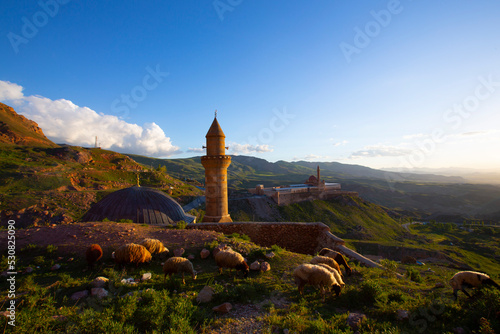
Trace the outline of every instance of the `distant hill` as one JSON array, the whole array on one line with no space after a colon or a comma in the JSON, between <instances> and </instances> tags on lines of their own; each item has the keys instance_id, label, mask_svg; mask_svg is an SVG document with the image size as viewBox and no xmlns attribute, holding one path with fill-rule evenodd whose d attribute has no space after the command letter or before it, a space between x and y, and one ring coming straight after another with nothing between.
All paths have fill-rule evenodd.
<instances>
[{"instance_id":1,"label":"distant hill","mask_svg":"<svg viewBox=\"0 0 500 334\"><path fill-rule=\"evenodd\" d=\"M58 145L47 139L42 130L37 123L24 117L24 116L17 114L13 108L0 102L0 143L44 147L58 147Z\"/></svg>"},{"instance_id":2,"label":"distant hill","mask_svg":"<svg viewBox=\"0 0 500 334\"><path fill-rule=\"evenodd\" d=\"M494 221L500 221L500 186L484 184L469 184L461 177L432 174L402 173L378 170L362 166L345 164L334 162L309 162L303 161L293 162L279 161L274 163L258 158L246 156L232 156L232 162L228 169L228 186L231 193L244 191L261 183L267 187L298 183L302 183L311 175L316 175L316 169L319 164L321 171L321 178L329 182L340 182L344 190L355 191L364 199L387 208L396 213L418 219L461 222L465 219L476 219ZM132 155L128 155L135 160L148 166L158 167L159 165L166 166L167 172L174 177L191 179L204 183L204 171L200 157L181 159L158 159Z\"/></svg>"}]
</instances>

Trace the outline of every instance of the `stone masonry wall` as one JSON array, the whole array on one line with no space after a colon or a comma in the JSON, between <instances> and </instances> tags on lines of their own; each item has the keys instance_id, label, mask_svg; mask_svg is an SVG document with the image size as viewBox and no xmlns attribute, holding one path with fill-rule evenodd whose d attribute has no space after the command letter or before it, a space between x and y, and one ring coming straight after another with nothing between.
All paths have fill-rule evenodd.
<instances>
[{"instance_id":1,"label":"stone masonry wall","mask_svg":"<svg viewBox=\"0 0 500 334\"><path fill-rule=\"evenodd\" d=\"M264 247L269 247L275 244L290 251L305 254L313 254L325 247L332 248L335 243L344 244L343 240L332 235L328 226L322 223L303 223L281 222L234 222L232 223L207 223L189 224L187 228L192 229L197 229L210 230L227 234L237 233L248 235L254 243Z\"/></svg>"}]
</instances>

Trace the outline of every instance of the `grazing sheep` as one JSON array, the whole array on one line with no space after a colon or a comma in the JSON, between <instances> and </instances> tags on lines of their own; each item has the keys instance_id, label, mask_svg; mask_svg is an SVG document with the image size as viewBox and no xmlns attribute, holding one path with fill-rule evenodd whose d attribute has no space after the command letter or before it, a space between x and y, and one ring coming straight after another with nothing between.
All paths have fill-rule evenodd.
<instances>
[{"instance_id":1,"label":"grazing sheep","mask_svg":"<svg viewBox=\"0 0 500 334\"><path fill-rule=\"evenodd\" d=\"M225 244L223 243L221 244L220 244L212 251L212 255L213 255L215 259L215 257L217 254L219 252L223 250L231 250L231 248Z\"/></svg>"},{"instance_id":2,"label":"grazing sheep","mask_svg":"<svg viewBox=\"0 0 500 334\"><path fill-rule=\"evenodd\" d=\"M352 272L352 270L347 263L347 262L344 256L340 253L327 248L323 248L318 254L319 255L329 257L335 260L339 265L343 265L345 269L347 275L350 275Z\"/></svg>"},{"instance_id":3,"label":"grazing sheep","mask_svg":"<svg viewBox=\"0 0 500 334\"><path fill-rule=\"evenodd\" d=\"M452 286L453 290L454 299L457 299L459 290L463 291L468 297L470 297L469 293L465 289L465 287L478 287L484 284L494 286L500 290L500 286L496 283L486 274L478 272L470 271L462 271L456 273L450 280L450 285Z\"/></svg>"},{"instance_id":4,"label":"grazing sheep","mask_svg":"<svg viewBox=\"0 0 500 334\"><path fill-rule=\"evenodd\" d=\"M147 238L140 242L140 245L144 246L151 254L151 255L158 254L162 254L166 255L169 251L163 244L160 240L156 239Z\"/></svg>"},{"instance_id":5,"label":"grazing sheep","mask_svg":"<svg viewBox=\"0 0 500 334\"><path fill-rule=\"evenodd\" d=\"M324 263L319 263L315 265L317 265L322 267L326 269L332 273L339 284L342 288L346 285L345 284L339 272L335 269Z\"/></svg>"},{"instance_id":6,"label":"grazing sheep","mask_svg":"<svg viewBox=\"0 0 500 334\"><path fill-rule=\"evenodd\" d=\"M295 280L295 284L297 284L299 293L302 295L305 284L309 284L316 287L320 287L323 297L323 301L325 301L325 295L326 293L325 288L329 291L333 290L339 297L342 288L335 278L333 274L328 270L321 266L312 264L303 264L296 267L293 273Z\"/></svg>"},{"instance_id":7,"label":"grazing sheep","mask_svg":"<svg viewBox=\"0 0 500 334\"><path fill-rule=\"evenodd\" d=\"M103 253L102 248L97 244L93 244L87 248L86 253L86 258L88 265L89 269L92 270L95 263L102 257Z\"/></svg>"},{"instance_id":8,"label":"grazing sheep","mask_svg":"<svg viewBox=\"0 0 500 334\"><path fill-rule=\"evenodd\" d=\"M137 267L139 263L149 262L152 257L150 252L143 246L131 243L120 246L120 247L114 251L114 259L117 264L123 265L129 263L134 263Z\"/></svg>"},{"instance_id":9,"label":"grazing sheep","mask_svg":"<svg viewBox=\"0 0 500 334\"><path fill-rule=\"evenodd\" d=\"M234 268L237 270L243 271L243 275L245 278L248 276L249 268L242 255L230 249L220 250L215 256L216 263L219 268L219 273L222 274L222 268L229 268L230 270Z\"/></svg>"},{"instance_id":10,"label":"grazing sheep","mask_svg":"<svg viewBox=\"0 0 500 334\"><path fill-rule=\"evenodd\" d=\"M170 278L174 273L182 273L182 283L185 284L184 273L191 274L193 280L196 280L196 273L191 262L187 259L182 257L171 257L165 262L163 266L164 278L164 283L167 275L168 274Z\"/></svg>"},{"instance_id":11,"label":"grazing sheep","mask_svg":"<svg viewBox=\"0 0 500 334\"><path fill-rule=\"evenodd\" d=\"M329 257L323 256L317 255L319 256L315 256L310 262L312 264L317 264L322 263L326 264L332 268L337 270L340 275L342 276L342 274L338 263L333 259Z\"/></svg>"}]
</instances>

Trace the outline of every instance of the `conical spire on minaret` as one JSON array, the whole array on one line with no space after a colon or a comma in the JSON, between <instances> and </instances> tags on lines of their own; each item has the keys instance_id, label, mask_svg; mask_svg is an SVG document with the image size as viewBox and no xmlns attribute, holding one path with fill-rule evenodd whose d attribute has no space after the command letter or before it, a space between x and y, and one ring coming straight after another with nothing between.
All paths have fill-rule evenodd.
<instances>
[{"instance_id":1,"label":"conical spire on minaret","mask_svg":"<svg viewBox=\"0 0 500 334\"><path fill-rule=\"evenodd\" d=\"M215 112L215 117L213 122L207 134L206 133L206 137L221 137L225 138L225 135L220 126L217 120L217 109Z\"/></svg>"},{"instance_id":2,"label":"conical spire on minaret","mask_svg":"<svg viewBox=\"0 0 500 334\"><path fill-rule=\"evenodd\" d=\"M217 111L216 111L214 120L206 135L206 139L207 145L206 144L207 152L207 156L212 156L225 155L225 135L220 126L217 120Z\"/></svg>"}]
</instances>

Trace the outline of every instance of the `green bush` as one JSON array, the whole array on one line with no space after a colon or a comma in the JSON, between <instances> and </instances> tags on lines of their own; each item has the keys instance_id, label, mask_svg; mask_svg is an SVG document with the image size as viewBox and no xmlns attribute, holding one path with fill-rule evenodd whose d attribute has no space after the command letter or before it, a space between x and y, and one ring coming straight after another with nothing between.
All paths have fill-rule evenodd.
<instances>
[{"instance_id":1,"label":"green bush","mask_svg":"<svg viewBox=\"0 0 500 334\"><path fill-rule=\"evenodd\" d=\"M187 227L187 223L185 221L181 220L182 221L178 221L175 226L176 229L185 229Z\"/></svg>"},{"instance_id":2,"label":"green bush","mask_svg":"<svg viewBox=\"0 0 500 334\"><path fill-rule=\"evenodd\" d=\"M412 267L408 267L406 272L406 276L412 281L419 283L421 283L423 280L421 276L419 271L417 269Z\"/></svg>"}]
</instances>

